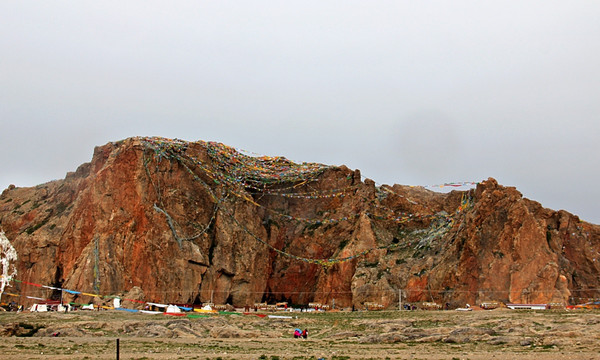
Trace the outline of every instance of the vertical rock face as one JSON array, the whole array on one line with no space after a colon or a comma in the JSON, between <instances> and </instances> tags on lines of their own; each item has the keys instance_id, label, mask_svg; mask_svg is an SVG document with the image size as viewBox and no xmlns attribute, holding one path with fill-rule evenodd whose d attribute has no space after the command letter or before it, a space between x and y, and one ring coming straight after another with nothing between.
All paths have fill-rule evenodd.
<instances>
[{"instance_id":1,"label":"vertical rock face","mask_svg":"<svg viewBox=\"0 0 600 360\"><path fill-rule=\"evenodd\" d=\"M181 303L216 302L242 306L261 301L288 301L298 305L314 301L345 306L363 307L367 301L395 307L402 292L404 301L434 301L458 306L487 300L524 303L575 302L599 295L600 227L582 221L567 212L550 210L489 178L468 192L435 193L422 188L397 185L376 187L370 179L363 182L358 171L315 164L294 164L282 158L248 157L220 144L149 138L133 138L96 148L92 161L65 178L30 188L9 188L0 195L0 225L18 253L18 280L96 294L121 294L140 287L147 301ZM57 298L60 292L15 282L11 291L25 296ZM90 300L82 294L69 296L78 302Z\"/></svg>"},{"instance_id":2,"label":"vertical rock face","mask_svg":"<svg viewBox=\"0 0 600 360\"><path fill-rule=\"evenodd\" d=\"M513 188L504 188L491 179L477 187L474 195L475 201L473 207L465 214L463 223L457 228L450 231L441 249L444 255L439 264L429 272L429 285L447 290L448 300L458 299L468 302L499 300L507 302L540 303L556 302L567 303L571 297L577 298L598 297L597 293L585 289L598 287L598 263L598 226L582 222L576 217L563 211L557 212L542 208L538 203L525 199Z\"/></svg>"}]
</instances>

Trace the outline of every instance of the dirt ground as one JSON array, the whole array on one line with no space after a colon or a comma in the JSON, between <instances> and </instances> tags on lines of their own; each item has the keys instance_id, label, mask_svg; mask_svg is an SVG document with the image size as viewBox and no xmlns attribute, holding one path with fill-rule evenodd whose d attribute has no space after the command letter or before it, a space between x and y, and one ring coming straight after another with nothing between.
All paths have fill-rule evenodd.
<instances>
[{"instance_id":1,"label":"dirt ground","mask_svg":"<svg viewBox=\"0 0 600 360\"><path fill-rule=\"evenodd\" d=\"M116 359L118 338L120 359L321 359L487 359L600 359L600 312L587 310L577 311L519 311L498 309L490 311L404 311L301 313L279 313L270 315L291 315L292 319L263 317L230 313L194 318L109 311L83 311L68 313L0 313L1 359ZM294 328L309 329L308 339L293 339Z\"/></svg>"}]
</instances>

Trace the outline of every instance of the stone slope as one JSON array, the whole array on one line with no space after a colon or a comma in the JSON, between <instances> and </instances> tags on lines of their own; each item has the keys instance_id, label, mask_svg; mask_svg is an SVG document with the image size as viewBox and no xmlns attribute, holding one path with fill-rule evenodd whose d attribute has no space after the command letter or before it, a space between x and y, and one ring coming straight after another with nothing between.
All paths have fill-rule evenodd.
<instances>
[{"instance_id":1,"label":"stone slope","mask_svg":"<svg viewBox=\"0 0 600 360\"><path fill-rule=\"evenodd\" d=\"M122 294L139 286L146 301L181 303L216 302L243 306L265 301L286 301L296 304L315 302L363 308L367 302L397 307L400 290L407 302L434 301L459 306L487 301L520 302L577 302L590 297L598 297L600 236L600 226L583 222L568 212L550 210L489 178L468 192L435 193L422 188L398 185L377 187L371 180L362 181L359 171L316 164L294 164L283 158L249 157L221 144L150 138L133 138L96 148L91 162L62 179L30 188L9 188L0 195L0 225L18 252L18 280L96 294ZM15 282L15 291L26 297L60 298L60 292ZM62 294L73 301L90 301L90 296Z\"/></svg>"}]
</instances>

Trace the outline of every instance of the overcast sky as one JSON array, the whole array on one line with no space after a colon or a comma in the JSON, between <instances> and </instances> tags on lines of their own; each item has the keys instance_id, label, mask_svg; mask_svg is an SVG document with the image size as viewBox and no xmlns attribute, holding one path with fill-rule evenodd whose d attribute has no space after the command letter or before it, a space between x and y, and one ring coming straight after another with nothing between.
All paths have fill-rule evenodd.
<instances>
[{"instance_id":1,"label":"overcast sky","mask_svg":"<svg viewBox=\"0 0 600 360\"><path fill-rule=\"evenodd\" d=\"M585 220L600 224L600 25L600 1L231 1L0 1L0 191L9 185L30 186L61 178L81 164L90 161L95 146L137 135L216 141L265 155L282 155L294 160L348 166L381 184L431 185L456 181L479 181L492 177L550 208L568 210Z\"/></svg>"}]
</instances>

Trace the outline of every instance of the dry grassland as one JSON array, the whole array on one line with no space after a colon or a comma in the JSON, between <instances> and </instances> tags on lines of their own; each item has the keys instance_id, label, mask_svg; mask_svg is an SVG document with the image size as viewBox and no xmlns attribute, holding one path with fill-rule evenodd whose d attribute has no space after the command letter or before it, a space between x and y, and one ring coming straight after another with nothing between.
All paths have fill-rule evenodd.
<instances>
[{"instance_id":1,"label":"dry grassland","mask_svg":"<svg viewBox=\"0 0 600 360\"><path fill-rule=\"evenodd\" d=\"M139 314L116 311L57 313L0 313L1 359L115 359L118 338L120 359L265 359L270 360L297 359L444 359L448 360L463 359L600 359L600 311L515 311L500 309L491 311L458 312L454 311L402 311L360 312L294 313L292 319L276 319L252 315L230 314L198 318L192 318ZM291 334L296 327L309 330L309 339L294 339Z\"/></svg>"}]
</instances>

